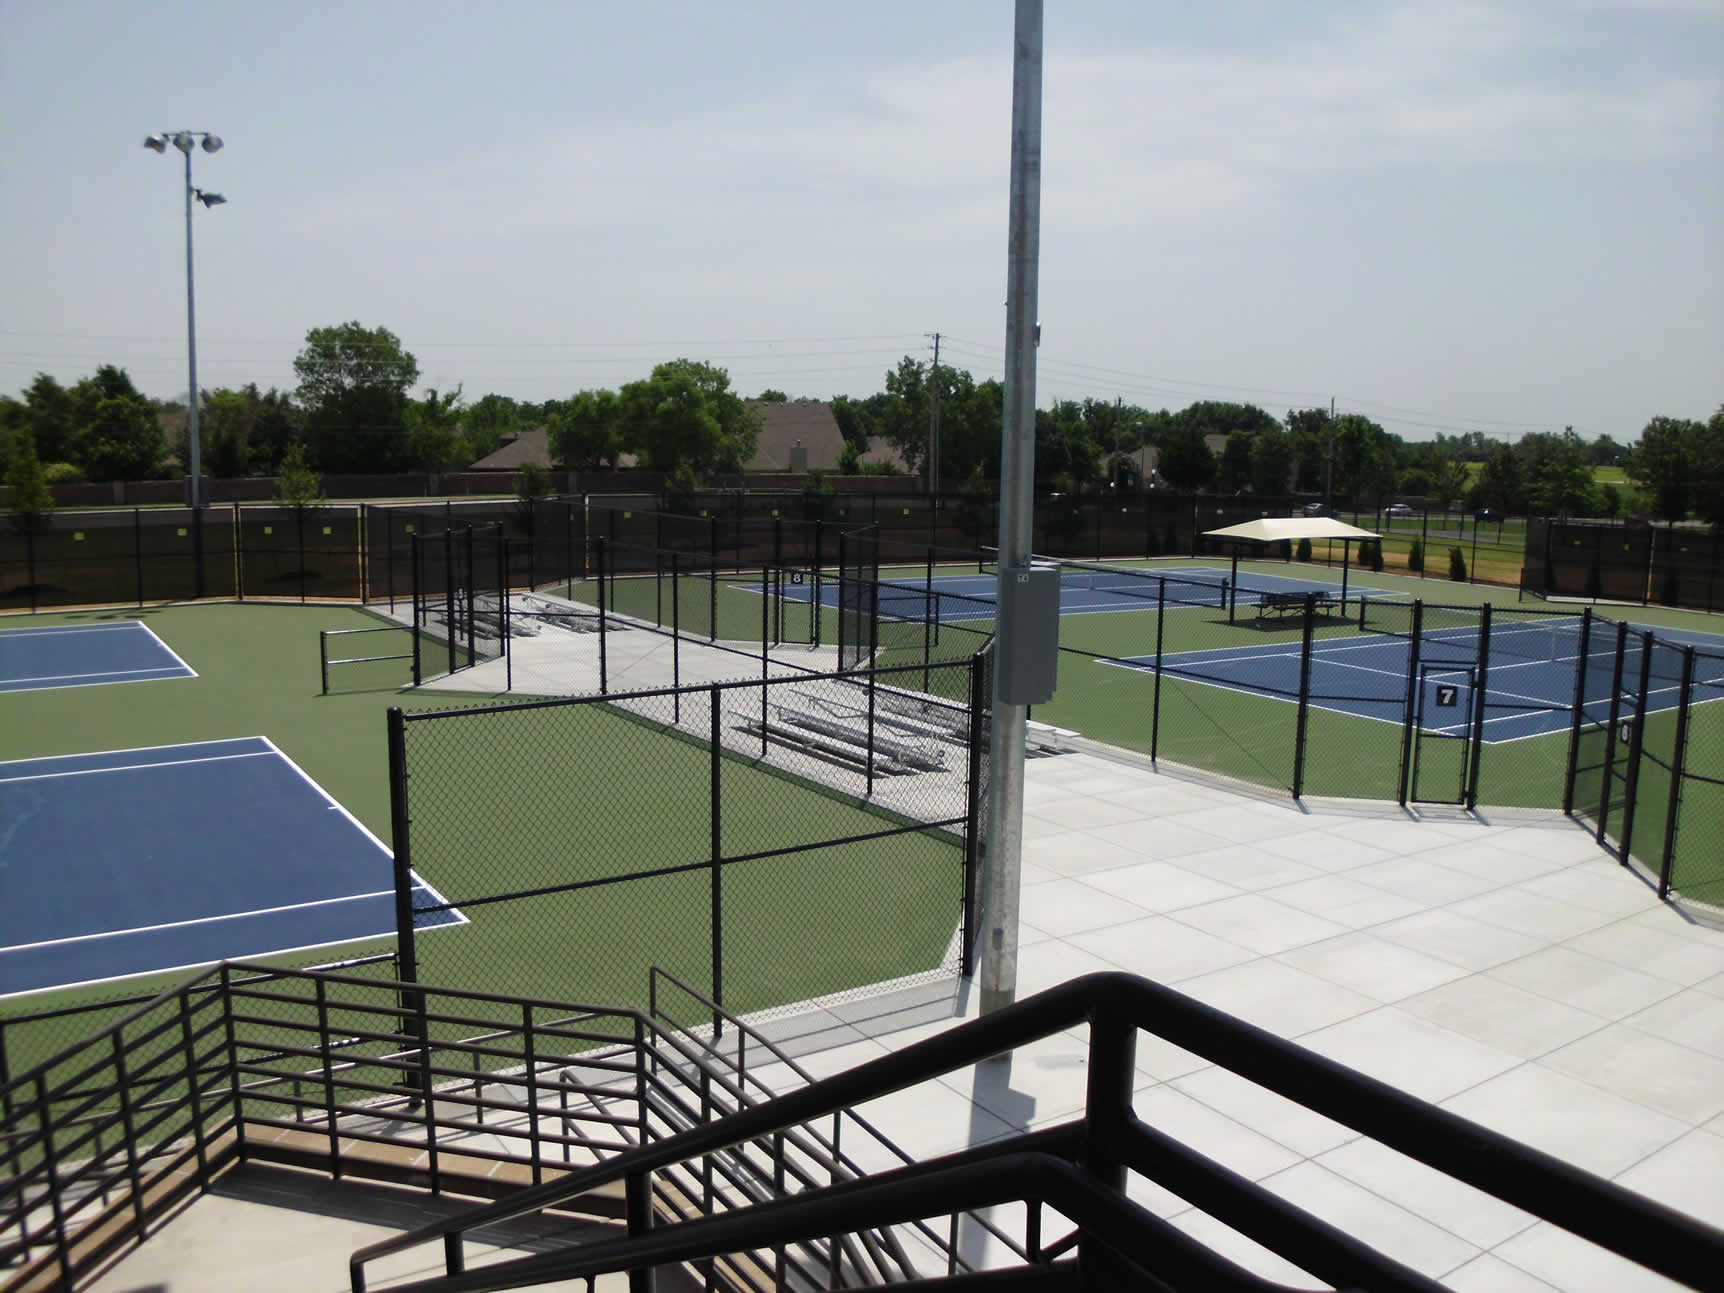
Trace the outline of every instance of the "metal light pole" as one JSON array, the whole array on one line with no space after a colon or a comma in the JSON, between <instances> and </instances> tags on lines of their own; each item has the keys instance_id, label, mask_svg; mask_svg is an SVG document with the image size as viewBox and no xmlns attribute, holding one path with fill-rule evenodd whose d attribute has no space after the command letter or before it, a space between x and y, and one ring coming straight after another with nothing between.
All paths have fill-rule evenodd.
<instances>
[{"instance_id":1,"label":"metal light pole","mask_svg":"<svg viewBox=\"0 0 1724 1293\"><path fill-rule=\"evenodd\" d=\"M1010 599L1003 594L1007 572L1029 564L1032 537L1034 448L1042 116L1043 0L1017 0L1015 23L1005 369L999 543L998 638L1011 642L1015 634ZM991 732L988 848L983 882L980 1010L984 1015L1013 1003L1016 991L1027 705L999 700L997 675Z\"/></svg>"},{"instance_id":2,"label":"metal light pole","mask_svg":"<svg viewBox=\"0 0 1724 1293\"><path fill-rule=\"evenodd\" d=\"M206 153L215 153L224 146L221 138L208 131L182 131L151 134L144 141L145 147L159 154L164 153L169 142L184 155L187 325L188 347L188 421L189 469L188 502L195 510L204 505L201 466L201 449L199 427L199 390L197 381L192 216L194 199L203 203L207 209L227 201L220 193L208 193L194 188L192 183L191 160L194 143L198 143Z\"/></svg>"}]
</instances>

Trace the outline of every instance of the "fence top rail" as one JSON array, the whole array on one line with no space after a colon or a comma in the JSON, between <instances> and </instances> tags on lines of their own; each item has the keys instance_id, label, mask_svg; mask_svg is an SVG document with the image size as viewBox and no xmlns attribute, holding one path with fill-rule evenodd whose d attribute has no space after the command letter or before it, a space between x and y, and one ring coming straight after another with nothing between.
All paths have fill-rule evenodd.
<instances>
[{"instance_id":1,"label":"fence top rail","mask_svg":"<svg viewBox=\"0 0 1724 1293\"><path fill-rule=\"evenodd\" d=\"M144 1000L122 1017L1 1084L0 1095L7 1095L33 1083L38 1077L130 1027L153 1010L177 998L206 990L250 997L262 996L254 986L264 982L294 981L346 985L393 993L414 990L439 997L581 1014L596 1018L623 1018L645 1023L643 1013L627 1008L494 993L436 985L420 985L396 979L380 980L328 971L275 967L247 961L220 961ZM3 1020L6 1026L100 1007L91 1006ZM312 996L285 999L281 994L268 994L277 999L313 1000ZM236 973L252 976L236 980L232 976Z\"/></svg>"},{"instance_id":2,"label":"fence top rail","mask_svg":"<svg viewBox=\"0 0 1724 1293\"><path fill-rule=\"evenodd\" d=\"M775 677L698 683L625 692L614 692L448 709L408 712L391 706L408 723L467 716L594 705L614 705L625 702L676 696L686 697L714 691L748 690L831 681L853 685L900 675L919 677L929 671L954 671L972 668L974 654L957 660L874 667L855 671L803 672ZM930 696L927 703L952 710L967 710L967 705Z\"/></svg>"}]
</instances>

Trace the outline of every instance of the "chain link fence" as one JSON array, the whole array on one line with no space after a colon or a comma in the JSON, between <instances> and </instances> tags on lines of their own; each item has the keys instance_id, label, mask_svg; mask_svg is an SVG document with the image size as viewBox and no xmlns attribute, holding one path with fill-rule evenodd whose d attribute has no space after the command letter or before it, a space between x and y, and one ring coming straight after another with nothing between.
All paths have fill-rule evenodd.
<instances>
[{"instance_id":1,"label":"chain link fence","mask_svg":"<svg viewBox=\"0 0 1724 1293\"><path fill-rule=\"evenodd\" d=\"M1584 668L1571 737L1565 810L1591 825L1598 841L1625 861L1637 858L1658 881L1661 898L1673 894L1708 907L1724 909L1724 859L1717 842L1724 837L1724 705L1724 651L1610 620L1589 611L1583 616Z\"/></svg>"},{"instance_id":2,"label":"chain link fence","mask_svg":"<svg viewBox=\"0 0 1724 1293\"><path fill-rule=\"evenodd\" d=\"M984 746L973 709L983 662L928 665L938 688L922 689L923 667L787 677L428 713L390 712L397 876L418 875L435 895L406 881L398 900L404 975L526 996L565 995L635 1005L652 963L683 977L735 1012L750 1012L914 975L952 972L966 965L966 922Z\"/></svg>"}]
</instances>

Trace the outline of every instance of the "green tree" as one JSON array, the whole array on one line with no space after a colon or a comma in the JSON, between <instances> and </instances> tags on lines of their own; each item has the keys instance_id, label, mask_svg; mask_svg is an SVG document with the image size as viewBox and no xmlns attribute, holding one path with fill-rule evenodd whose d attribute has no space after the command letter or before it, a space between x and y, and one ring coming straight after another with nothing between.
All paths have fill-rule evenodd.
<instances>
[{"instance_id":1,"label":"green tree","mask_svg":"<svg viewBox=\"0 0 1724 1293\"><path fill-rule=\"evenodd\" d=\"M1067 478L1067 484L1074 488L1097 478L1100 474L1101 451L1085 418L1083 405L1075 401L1061 401L1049 409L1036 411L1034 469L1037 478L1045 482L1057 482L1062 475Z\"/></svg>"},{"instance_id":2,"label":"green tree","mask_svg":"<svg viewBox=\"0 0 1724 1293\"><path fill-rule=\"evenodd\" d=\"M462 429L474 459L486 457L497 449L506 437L516 434L527 425L528 417L519 403L510 397L489 392L463 410Z\"/></svg>"},{"instance_id":3,"label":"green tree","mask_svg":"<svg viewBox=\"0 0 1724 1293\"><path fill-rule=\"evenodd\" d=\"M1173 490L1194 491L1207 487L1214 480L1216 468L1215 458L1208 446L1200 423L1184 419L1180 414L1175 414L1159 438L1157 467L1160 476Z\"/></svg>"},{"instance_id":4,"label":"green tree","mask_svg":"<svg viewBox=\"0 0 1724 1293\"><path fill-rule=\"evenodd\" d=\"M408 433L408 392L420 378L416 360L386 327L368 328L356 321L310 330L293 366L299 382L296 394L304 413L303 439L308 455L326 472L395 472L414 466Z\"/></svg>"},{"instance_id":5,"label":"green tree","mask_svg":"<svg viewBox=\"0 0 1724 1293\"><path fill-rule=\"evenodd\" d=\"M1722 405L1696 434L1695 473L1698 493L1697 514L1704 520L1715 526L1724 526L1724 405Z\"/></svg>"},{"instance_id":6,"label":"green tree","mask_svg":"<svg viewBox=\"0 0 1724 1293\"><path fill-rule=\"evenodd\" d=\"M1253 476L1253 443L1256 437L1248 432L1233 432L1228 436L1217 468L1218 487L1222 492L1235 493L1251 487Z\"/></svg>"},{"instance_id":7,"label":"green tree","mask_svg":"<svg viewBox=\"0 0 1724 1293\"><path fill-rule=\"evenodd\" d=\"M1393 440L1379 424L1359 414L1343 414L1333 420L1333 482L1336 495L1355 498L1385 495L1393 491L1395 480L1395 457Z\"/></svg>"},{"instance_id":8,"label":"green tree","mask_svg":"<svg viewBox=\"0 0 1724 1293\"><path fill-rule=\"evenodd\" d=\"M884 377L885 399L875 412L875 428L904 460L912 474L921 474L925 470L928 430L928 366L907 355ZM944 462L941 474L954 474ZM951 371L942 365L942 376ZM942 430L942 446L946 437Z\"/></svg>"},{"instance_id":9,"label":"green tree","mask_svg":"<svg viewBox=\"0 0 1724 1293\"><path fill-rule=\"evenodd\" d=\"M840 454L837 466L837 473L842 476L853 476L861 474L861 457L856 445L853 441L846 439Z\"/></svg>"},{"instance_id":10,"label":"green tree","mask_svg":"<svg viewBox=\"0 0 1724 1293\"><path fill-rule=\"evenodd\" d=\"M1480 473L1478 483L1479 493L1485 505L1500 515L1517 515L1526 512L1528 505L1526 472L1521 456L1508 444L1498 444L1492 451Z\"/></svg>"},{"instance_id":11,"label":"green tree","mask_svg":"<svg viewBox=\"0 0 1724 1293\"><path fill-rule=\"evenodd\" d=\"M1607 434L1601 434L1587 445L1587 460L1591 466L1615 466L1630 452L1629 447L1619 443Z\"/></svg>"},{"instance_id":12,"label":"green tree","mask_svg":"<svg viewBox=\"0 0 1724 1293\"><path fill-rule=\"evenodd\" d=\"M14 430L11 435L12 445L7 456L6 485L6 504L16 515L18 524L23 528L34 528L54 507L54 498L36 450L34 436L26 430Z\"/></svg>"},{"instance_id":13,"label":"green tree","mask_svg":"<svg viewBox=\"0 0 1724 1293\"><path fill-rule=\"evenodd\" d=\"M673 471L683 463L696 472L715 471L736 472L754 453L761 425L759 415L730 390L728 372L716 366L684 358L657 365L647 379L627 384L618 392L625 447L638 453L649 470Z\"/></svg>"},{"instance_id":14,"label":"green tree","mask_svg":"<svg viewBox=\"0 0 1724 1293\"><path fill-rule=\"evenodd\" d=\"M1297 465L1296 490L1303 492L1324 491L1332 421L1327 408L1289 410L1286 421Z\"/></svg>"},{"instance_id":15,"label":"green tree","mask_svg":"<svg viewBox=\"0 0 1724 1293\"><path fill-rule=\"evenodd\" d=\"M606 389L584 390L560 403L547 419L548 441L553 459L577 471L589 471L604 467L614 468L622 451L623 435L622 408L616 393Z\"/></svg>"},{"instance_id":16,"label":"green tree","mask_svg":"<svg viewBox=\"0 0 1724 1293\"><path fill-rule=\"evenodd\" d=\"M766 388L755 398L759 402L784 403L788 402L789 398L785 392L771 388Z\"/></svg>"},{"instance_id":17,"label":"green tree","mask_svg":"<svg viewBox=\"0 0 1724 1293\"><path fill-rule=\"evenodd\" d=\"M831 402L831 411L840 431L846 442L857 446L859 452L866 452L869 440L873 434L873 419L865 404L841 395L833 398Z\"/></svg>"},{"instance_id":18,"label":"green tree","mask_svg":"<svg viewBox=\"0 0 1724 1293\"><path fill-rule=\"evenodd\" d=\"M286 394L274 389L262 394L254 383L238 389L220 388L203 393L199 418L203 468L212 476L274 475L289 446L297 440L297 411ZM183 433L169 450L184 471L189 460Z\"/></svg>"},{"instance_id":19,"label":"green tree","mask_svg":"<svg viewBox=\"0 0 1724 1293\"><path fill-rule=\"evenodd\" d=\"M1592 515L1597 509L1596 490L1584 443L1570 431L1560 435L1532 435L1524 437L1520 449L1528 458L1529 501L1535 510L1544 515Z\"/></svg>"},{"instance_id":20,"label":"green tree","mask_svg":"<svg viewBox=\"0 0 1724 1293\"><path fill-rule=\"evenodd\" d=\"M1449 578L1455 582L1466 582L1468 577L1467 566L1463 549L1458 546L1451 546L1449 556Z\"/></svg>"},{"instance_id":21,"label":"green tree","mask_svg":"<svg viewBox=\"0 0 1724 1293\"><path fill-rule=\"evenodd\" d=\"M1278 495L1287 493L1295 461L1295 447L1292 436L1276 424L1272 428L1260 432L1251 439L1251 486L1256 493L1267 495Z\"/></svg>"},{"instance_id":22,"label":"green tree","mask_svg":"<svg viewBox=\"0 0 1724 1293\"><path fill-rule=\"evenodd\" d=\"M1651 496L1655 517L1666 520L1683 520L1698 501L1697 457L1701 449L1706 428L1692 420L1658 416L1651 419L1642 431L1638 444L1628 455L1626 475Z\"/></svg>"},{"instance_id":23,"label":"green tree","mask_svg":"<svg viewBox=\"0 0 1724 1293\"><path fill-rule=\"evenodd\" d=\"M80 431L81 462L91 478L97 480L152 480L158 473L164 451L164 438L159 419L153 407L142 398L121 396L101 399Z\"/></svg>"},{"instance_id":24,"label":"green tree","mask_svg":"<svg viewBox=\"0 0 1724 1293\"><path fill-rule=\"evenodd\" d=\"M36 451L41 461L79 461L76 445L77 431L77 417L71 393L50 375L39 372L24 392L24 400Z\"/></svg>"},{"instance_id":25,"label":"green tree","mask_svg":"<svg viewBox=\"0 0 1724 1293\"><path fill-rule=\"evenodd\" d=\"M451 392L443 393L430 387L422 399L409 402L406 409L407 437L405 453L408 465L413 469L435 473L464 466L473 459L470 445L462 433L463 414L461 386Z\"/></svg>"},{"instance_id":26,"label":"green tree","mask_svg":"<svg viewBox=\"0 0 1724 1293\"><path fill-rule=\"evenodd\" d=\"M321 476L308 464L304 446L295 443L287 451L282 460L276 490L276 499L285 505L301 509L318 506L326 501Z\"/></svg>"}]
</instances>

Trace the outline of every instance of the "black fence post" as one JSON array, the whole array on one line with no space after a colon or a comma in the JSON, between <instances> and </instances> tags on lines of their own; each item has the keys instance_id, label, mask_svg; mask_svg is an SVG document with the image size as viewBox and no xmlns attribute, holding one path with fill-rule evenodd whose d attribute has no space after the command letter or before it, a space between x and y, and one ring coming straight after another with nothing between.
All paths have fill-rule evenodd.
<instances>
[{"instance_id":1,"label":"black fence post","mask_svg":"<svg viewBox=\"0 0 1724 1293\"><path fill-rule=\"evenodd\" d=\"M709 688L710 798L710 891L712 1000L715 1007L712 1020L715 1039L721 1035L722 1027L723 975L722 870L722 757L721 690L716 684Z\"/></svg>"},{"instance_id":2,"label":"black fence post","mask_svg":"<svg viewBox=\"0 0 1724 1293\"><path fill-rule=\"evenodd\" d=\"M960 975L967 978L973 973L975 925L975 888L981 863L980 847L983 824L981 820L981 763L989 755L982 742L983 722L992 698L984 694L985 661L992 646L986 646L971 657L970 668L967 788L966 793L966 832L961 901Z\"/></svg>"},{"instance_id":3,"label":"black fence post","mask_svg":"<svg viewBox=\"0 0 1724 1293\"><path fill-rule=\"evenodd\" d=\"M1470 811L1476 810L1480 777L1480 767L1485 746L1485 730L1487 715L1488 678L1493 604L1486 602L1481 607L1481 619L1479 633L1478 666L1473 696L1472 732L1470 738L1471 747L1466 790L1466 808Z\"/></svg>"},{"instance_id":4,"label":"black fence post","mask_svg":"<svg viewBox=\"0 0 1724 1293\"><path fill-rule=\"evenodd\" d=\"M451 531L445 530L438 538L443 551L445 584L444 603L448 666L449 672L453 673L456 669L458 619L455 607L455 588L454 541Z\"/></svg>"},{"instance_id":5,"label":"black fence post","mask_svg":"<svg viewBox=\"0 0 1724 1293\"><path fill-rule=\"evenodd\" d=\"M934 558L934 550L930 547L927 551L924 582L922 680L924 694L929 690L929 665L932 647L935 640L933 636L937 613L937 607L932 586Z\"/></svg>"},{"instance_id":6,"label":"black fence post","mask_svg":"<svg viewBox=\"0 0 1724 1293\"><path fill-rule=\"evenodd\" d=\"M141 509L134 508L134 541L135 577L138 606L142 607L145 603L144 588L144 565L142 549L141 524ZM32 522L28 518L26 522L27 528Z\"/></svg>"},{"instance_id":7,"label":"black fence post","mask_svg":"<svg viewBox=\"0 0 1724 1293\"><path fill-rule=\"evenodd\" d=\"M1620 861L1627 866L1630 857L1632 836L1636 813L1636 801L1643 746L1643 737L1647 697L1651 679L1651 666L1655 643L1654 633L1647 631L1642 636L1642 652L1635 703L1633 726L1629 741L1628 768L1625 783L1625 798L1620 837Z\"/></svg>"},{"instance_id":8,"label":"black fence post","mask_svg":"<svg viewBox=\"0 0 1724 1293\"><path fill-rule=\"evenodd\" d=\"M1575 797L1575 783L1586 700L1586 686L1590 656L1590 642L1593 624L1593 607L1587 606L1582 610L1577 667L1563 795L1562 810L1565 815L1572 815Z\"/></svg>"},{"instance_id":9,"label":"black fence post","mask_svg":"<svg viewBox=\"0 0 1724 1293\"><path fill-rule=\"evenodd\" d=\"M1595 832L1595 839L1601 848L1605 846L1617 740L1617 726L1620 716L1621 685L1628 624L1618 621L1617 628L1608 726L1605 735L1605 751L1600 806Z\"/></svg>"},{"instance_id":10,"label":"black fence post","mask_svg":"<svg viewBox=\"0 0 1724 1293\"><path fill-rule=\"evenodd\" d=\"M1409 799L1412 761L1419 704L1419 675L1420 669L1423 602L1415 599L1412 609L1407 678L1404 707L1401 762L1398 792L1398 802L1405 809ZM1365 603L1365 599L1361 599L1361 609Z\"/></svg>"},{"instance_id":11,"label":"black fence post","mask_svg":"<svg viewBox=\"0 0 1724 1293\"><path fill-rule=\"evenodd\" d=\"M299 600L303 605L306 601L306 568L304 526L305 508L297 505L294 510L296 538L296 560L299 591Z\"/></svg>"},{"instance_id":12,"label":"black fence post","mask_svg":"<svg viewBox=\"0 0 1724 1293\"><path fill-rule=\"evenodd\" d=\"M410 616L411 622L413 683L416 687L421 684L423 676L422 651L422 629L421 602L423 594L420 579L423 556L421 536L415 532L410 538L409 556L412 574Z\"/></svg>"},{"instance_id":13,"label":"black fence post","mask_svg":"<svg viewBox=\"0 0 1724 1293\"><path fill-rule=\"evenodd\" d=\"M463 540L465 563L465 607L463 616L467 651L467 663L470 667L477 662L477 636L476 599L477 587L474 550L476 531L470 523L463 531Z\"/></svg>"},{"instance_id":14,"label":"black fence post","mask_svg":"<svg viewBox=\"0 0 1724 1293\"><path fill-rule=\"evenodd\" d=\"M1166 579L1162 577L1157 580L1158 587L1155 650L1155 663L1153 676L1150 756L1153 764L1158 759L1159 737L1159 718L1161 705L1162 665L1166 607L1165 603Z\"/></svg>"},{"instance_id":15,"label":"black fence post","mask_svg":"<svg viewBox=\"0 0 1724 1293\"><path fill-rule=\"evenodd\" d=\"M413 987L402 988L401 1008L423 1021L423 998L417 987L419 977L416 954L411 859L410 816L405 738L405 714L399 706L389 708L387 716L389 780L397 937L397 961L399 982ZM413 1087L418 1074L410 1069L404 1078Z\"/></svg>"},{"instance_id":16,"label":"black fence post","mask_svg":"<svg viewBox=\"0 0 1724 1293\"><path fill-rule=\"evenodd\" d=\"M597 599L599 626L599 666L600 694L608 694L607 657L608 625L607 621L606 558L606 541L603 535L594 535L591 540L592 555L597 574Z\"/></svg>"},{"instance_id":17,"label":"black fence post","mask_svg":"<svg viewBox=\"0 0 1724 1293\"><path fill-rule=\"evenodd\" d=\"M771 608L766 593L770 586L771 567L764 567L762 571L762 614L760 751L761 758L765 759L768 749L769 687L769 659L768 636L770 629L770 616Z\"/></svg>"},{"instance_id":18,"label":"black fence post","mask_svg":"<svg viewBox=\"0 0 1724 1293\"><path fill-rule=\"evenodd\" d=\"M879 667L877 661L870 660L868 667L867 698L867 734L866 767L867 793L870 798L874 792L875 772L876 717L876 674Z\"/></svg>"},{"instance_id":19,"label":"black fence post","mask_svg":"<svg viewBox=\"0 0 1724 1293\"><path fill-rule=\"evenodd\" d=\"M680 683L680 556L674 551L669 554L671 579L671 606L673 657L673 701L675 722L680 725L681 698ZM657 560L662 570L662 556Z\"/></svg>"},{"instance_id":20,"label":"black fence post","mask_svg":"<svg viewBox=\"0 0 1724 1293\"><path fill-rule=\"evenodd\" d=\"M1305 599L1302 630L1295 740L1292 795L1297 801L1302 795L1303 791L1310 695L1310 670L1313 647L1316 593L1307 593Z\"/></svg>"},{"instance_id":21,"label":"black fence post","mask_svg":"<svg viewBox=\"0 0 1724 1293\"><path fill-rule=\"evenodd\" d=\"M201 599L206 595L204 550L202 529L203 511L201 506L194 505L191 510L191 525L194 569L194 599ZM201 481L193 480L194 499L198 498L201 492Z\"/></svg>"},{"instance_id":22,"label":"black fence post","mask_svg":"<svg viewBox=\"0 0 1724 1293\"><path fill-rule=\"evenodd\" d=\"M1671 769L1671 785L1667 805L1664 845L1659 867L1659 899L1668 898L1674 861L1682 783L1685 775L1685 761L1689 716L1692 703L1692 688L1696 651L1692 645L1683 648L1683 659L1678 701L1677 723Z\"/></svg>"}]
</instances>

